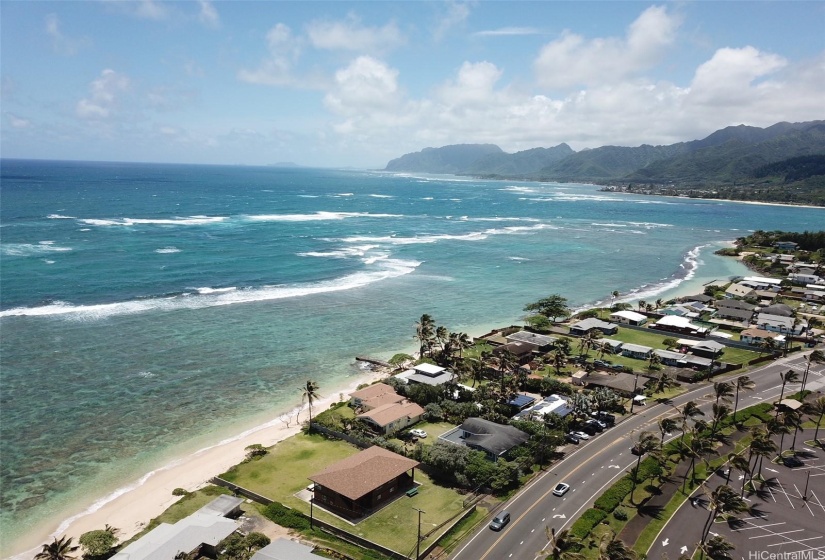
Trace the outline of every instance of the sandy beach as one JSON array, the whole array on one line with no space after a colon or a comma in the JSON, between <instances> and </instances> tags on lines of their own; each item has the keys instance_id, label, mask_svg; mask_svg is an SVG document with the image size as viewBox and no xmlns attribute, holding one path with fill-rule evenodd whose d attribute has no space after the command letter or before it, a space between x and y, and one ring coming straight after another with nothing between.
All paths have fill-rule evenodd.
<instances>
[{"instance_id":1,"label":"sandy beach","mask_svg":"<svg viewBox=\"0 0 825 560\"><path fill-rule=\"evenodd\" d=\"M294 421L294 410L281 413L268 423L254 427L238 435L179 459L156 470L103 498L62 522L59 526L43 527L42 531L28 535L20 544L26 551L12 556L12 560L30 560L44 542L50 541L52 537L66 535L76 539L85 532L102 528L107 524L120 529L119 537L123 542L138 533L153 518L159 515L180 498L171 494L176 487L192 491L204 486L213 477L227 470L244 459L246 446L260 444L269 447L300 432L300 425ZM343 388L321 388L321 394L335 395L318 400L313 407L313 415L323 411L339 400L338 394L347 395L356 389L358 385L372 383L387 376L387 371L372 370L358 376L350 385ZM300 421L308 419L305 405L300 414ZM284 420L285 413L290 417L289 427Z\"/></svg>"}]
</instances>

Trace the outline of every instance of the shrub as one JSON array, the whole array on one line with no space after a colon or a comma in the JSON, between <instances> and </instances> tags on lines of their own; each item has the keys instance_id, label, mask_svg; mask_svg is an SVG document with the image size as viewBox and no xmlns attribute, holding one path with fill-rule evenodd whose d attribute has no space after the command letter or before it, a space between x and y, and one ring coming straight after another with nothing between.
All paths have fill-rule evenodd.
<instances>
[{"instance_id":1,"label":"shrub","mask_svg":"<svg viewBox=\"0 0 825 560\"><path fill-rule=\"evenodd\" d=\"M281 526L302 531L310 529L310 520L304 515L277 502L273 502L265 507L263 511L264 516Z\"/></svg>"},{"instance_id":2,"label":"shrub","mask_svg":"<svg viewBox=\"0 0 825 560\"><path fill-rule=\"evenodd\" d=\"M172 492L172 495L177 496L186 496L190 494L191 493L182 488L178 487L179 488L175 488Z\"/></svg>"},{"instance_id":3,"label":"shrub","mask_svg":"<svg viewBox=\"0 0 825 560\"><path fill-rule=\"evenodd\" d=\"M610 488L603 493L594 503L594 507L604 512L608 513L616 509L631 491L633 487L633 482L629 476L624 476Z\"/></svg>"},{"instance_id":4,"label":"shrub","mask_svg":"<svg viewBox=\"0 0 825 560\"><path fill-rule=\"evenodd\" d=\"M614 518L620 521L626 521L628 518L628 514L623 508L619 507L613 511L613 514Z\"/></svg>"},{"instance_id":5,"label":"shrub","mask_svg":"<svg viewBox=\"0 0 825 560\"><path fill-rule=\"evenodd\" d=\"M107 530L92 530L81 535L78 541L85 551L85 555L93 557L108 555L118 540L113 531Z\"/></svg>"},{"instance_id":6,"label":"shrub","mask_svg":"<svg viewBox=\"0 0 825 560\"><path fill-rule=\"evenodd\" d=\"M640 462L637 481L642 481L660 476L662 474L663 470L658 461L650 457L649 457Z\"/></svg>"},{"instance_id":7,"label":"shrub","mask_svg":"<svg viewBox=\"0 0 825 560\"><path fill-rule=\"evenodd\" d=\"M243 462L249 462L255 459L265 456L269 451L260 444L253 444L245 447L246 456Z\"/></svg>"},{"instance_id":8,"label":"shrub","mask_svg":"<svg viewBox=\"0 0 825 560\"><path fill-rule=\"evenodd\" d=\"M603 511L599 509L590 508L584 512L580 518L571 526L570 533L575 537L579 539L583 539L589 535L593 529L595 527L603 520L604 520L607 514Z\"/></svg>"}]
</instances>

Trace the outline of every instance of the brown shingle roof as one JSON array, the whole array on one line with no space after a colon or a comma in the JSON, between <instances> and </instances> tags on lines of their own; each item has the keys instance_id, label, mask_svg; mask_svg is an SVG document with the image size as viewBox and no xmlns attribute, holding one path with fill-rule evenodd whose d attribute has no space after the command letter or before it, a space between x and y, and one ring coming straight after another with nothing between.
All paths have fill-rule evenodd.
<instances>
[{"instance_id":1,"label":"brown shingle roof","mask_svg":"<svg viewBox=\"0 0 825 560\"><path fill-rule=\"evenodd\" d=\"M378 446L374 446L340 461L328 467L320 473L310 476L310 480L350 499L356 500L413 468L417 467L420 463L384 449Z\"/></svg>"},{"instance_id":2,"label":"brown shingle roof","mask_svg":"<svg viewBox=\"0 0 825 560\"><path fill-rule=\"evenodd\" d=\"M410 402L405 402L401 403L387 403L365 413L358 415L358 418L369 418L378 425L382 427L386 426L390 423L405 417L414 417L424 415L424 409L417 404Z\"/></svg>"},{"instance_id":3,"label":"brown shingle roof","mask_svg":"<svg viewBox=\"0 0 825 560\"><path fill-rule=\"evenodd\" d=\"M349 394L353 398L358 398L363 400L367 400L373 398L389 393L395 393L394 388L384 383L377 383Z\"/></svg>"}]
</instances>

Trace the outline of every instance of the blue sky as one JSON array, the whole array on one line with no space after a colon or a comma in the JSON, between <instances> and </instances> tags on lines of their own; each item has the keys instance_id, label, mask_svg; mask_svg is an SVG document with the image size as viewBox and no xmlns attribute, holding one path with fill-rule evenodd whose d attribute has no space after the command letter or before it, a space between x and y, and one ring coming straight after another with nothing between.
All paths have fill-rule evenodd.
<instances>
[{"instance_id":1,"label":"blue sky","mask_svg":"<svg viewBox=\"0 0 825 560\"><path fill-rule=\"evenodd\" d=\"M0 152L3 157L197 163L266 164L289 161L312 166L383 167L388 160L425 147L459 143L495 143L509 152L567 142L576 150L607 145L665 144L701 138L722 127L740 124L760 126L825 118L825 2L487 2L320 2L107 0L36 2L3 0L0 6L2 105Z\"/></svg>"}]
</instances>

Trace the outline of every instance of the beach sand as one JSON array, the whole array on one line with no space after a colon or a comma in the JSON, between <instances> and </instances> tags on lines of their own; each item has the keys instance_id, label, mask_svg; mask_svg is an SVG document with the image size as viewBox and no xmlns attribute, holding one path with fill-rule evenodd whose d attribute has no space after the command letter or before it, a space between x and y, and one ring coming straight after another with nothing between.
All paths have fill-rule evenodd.
<instances>
[{"instance_id":1,"label":"beach sand","mask_svg":"<svg viewBox=\"0 0 825 560\"><path fill-rule=\"evenodd\" d=\"M51 541L52 536L69 536L75 539L87 531L101 529L107 524L120 529L119 538L124 542L142 530L149 521L163 512L181 498L171 494L176 487L191 491L207 485L210 479L242 461L246 455L245 448L253 444L260 444L269 447L300 432L300 426L295 422L293 409L288 427L281 414L266 424L249 429L241 434L166 465L124 487L66 520L58 526L43 527L42 531L29 535L18 544L27 551L12 556L12 560L29 560L39 551L42 543ZM360 375L347 387L330 390L328 394L336 396L321 399L313 405L313 415L318 414L337 402L339 393L347 395L355 390L358 385L372 383L386 377L389 372L381 370L372 370ZM301 421L308 419L305 406L300 416Z\"/></svg>"}]
</instances>

